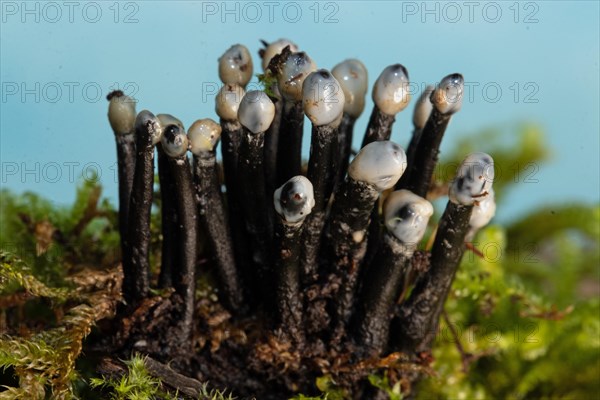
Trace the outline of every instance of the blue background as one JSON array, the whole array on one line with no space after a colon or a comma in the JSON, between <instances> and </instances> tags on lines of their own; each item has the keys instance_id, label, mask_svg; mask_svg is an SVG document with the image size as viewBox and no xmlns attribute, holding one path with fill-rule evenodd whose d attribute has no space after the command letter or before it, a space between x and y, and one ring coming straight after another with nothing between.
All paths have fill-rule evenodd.
<instances>
[{"instance_id":1,"label":"blue background","mask_svg":"<svg viewBox=\"0 0 600 400\"><path fill-rule=\"evenodd\" d=\"M76 2L3 2L2 7L0 78L2 82L0 128L1 186L19 192L31 189L64 205L74 200L75 181L99 169L106 196L116 203L115 156L114 140L106 116L106 94L118 87L138 99L138 110L175 114L188 127L196 118L214 117L214 91L218 84L217 59L232 43L244 43L255 57L255 74L260 72L259 39L274 40L284 36L293 40L322 67L329 69L344 58L357 57L368 67L370 87L384 66L399 62L407 66L411 81L420 85L434 83L450 72L462 72L472 91L448 129L442 151L452 148L452 140L493 126L516 133L518 122L532 122L542 126L554 156L534 175L538 183L523 183L509 193L497 219L507 221L544 203L572 200L600 201L599 128L599 2L593 2L394 2L390 1L294 2L198 2L194 1ZM397 117L392 139L405 145L411 128L412 105ZM369 96L365 112L356 125L355 148L359 143L373 103Z\"/></svg>"}]
</instances>

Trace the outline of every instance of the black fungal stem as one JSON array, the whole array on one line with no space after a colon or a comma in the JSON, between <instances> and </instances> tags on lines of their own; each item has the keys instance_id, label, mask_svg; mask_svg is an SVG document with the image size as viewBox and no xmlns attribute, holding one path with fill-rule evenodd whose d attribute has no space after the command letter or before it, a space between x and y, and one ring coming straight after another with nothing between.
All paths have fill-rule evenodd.
<instances>
[{"instance_id":1,"label":"black fungal stem","mask_svg":"<svg viewBox=\"0 0 600 400\"><path fill-rule=\"evenodd\" d=\"M162 144L158 143L157 146L158 171L161 201L161 227L162 233L161 266L158 281L158 286L162 288L171 288L173 283L172 275L176 265L180 262L179 258L179 221L177 209L176 190L174 179L172 175L171 168L168 157L162 148Z\"/></svg>"},{"instance_id":2,"label":"black fungal stem","mask_svg":"<svg viewBox=\"0 0 600 400\"><path fill-rule=\"evenodd\" d=\"M374 105L362 143L361 148L372 142L377 141L389 140L391 136L392 126L395 121L395 116L383 113L377 106Z\"/></svg>"},{"instance_id":3,"label":"black fungal stem","mask_svg":"<svg viewBox=\"0 0 600 400\"><path fill-rule=\"evenodd\" d=\"M356 118L344 112L338 131L338 146L337 146L339 158L337 162L337 175L334 188L339 184L344 181L348 168L351 153L354 127L356 120Z\"/></svg>"},{"instance_id":4,"label":"black fungal stem","mask_svg":"<svg viewBox=\"0 0 600 400\"><path fill-rule=\"evenodd\" d=\"M304 123L304 115L302 101L297 102L289 100L284 100L283 109L279 134L279 140L277 154L277 185L281 185L292 177L300 174L302 161L301 157L301 153Z\"/></svg>"}]
</instances>

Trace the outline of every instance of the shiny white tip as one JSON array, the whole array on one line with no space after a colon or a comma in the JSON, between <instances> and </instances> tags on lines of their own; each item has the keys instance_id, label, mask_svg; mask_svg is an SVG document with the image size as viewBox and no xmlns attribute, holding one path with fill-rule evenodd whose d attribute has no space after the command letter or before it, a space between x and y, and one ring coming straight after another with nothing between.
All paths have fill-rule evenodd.
<instances>
[{"instance_id":1,"label":"shiny white tip","mask_svg":"<svg viewBox=\"0 0 600 400\"><path fill-rule=\"evenodd\" d=\"M255 90L247 92L240 103L238 111L238 119L241 124L254 134L264 132L270 127L275 115L275 106L269 97L262 91Z\"/></svg>"},{"instance_id":2,"label":"shiny white tip","mask_svg":"<svg viewBox=\"0 0 600 400\"><path fill-rule=\"evenodd\" d=\"M456 176L449 189L449 197L452 202L463 205L472 205L476 202L482 201L488 196L494 180L494 163L492 157L485 153L477 152L469 155L464 159L459 168Z\"/></svg>"},{"instance_id":3,"label":"shiny white tip","mask_svg":"<svg viewBox=\"0 0 600 400\"><path fill-rule=\"evenodd\" d=\"M188 142L183 123L175 117L169 114L158 114L157 117L159 119L162 129L162 134L160 139L163 149L168 156L173 157L184 155L188 148Z\"/></svg>"},{"instance_id":4,"label":"shiny white tip","mask_svg":"<svg viewBox=\"0 0 600 400\"><path fill-rule=\"evenodd\" d=\"M289 45L292 52L298 52L298 46L294 43L287 39L280 39L273 42L268 45L264 50L262 58L262 67L263 71L265 71L273 57L278 54L281 53L284 48Z\"/></svg>"},{"instance_id":5,"label":"shiny white tip","mask_svg":"<svg viewBox=\"0 0 600 400\"><path fill-rule=\"evenodd\" d=\"M345 96L344 112L354 118L358 118L364 110L365 104L365 97L368 90L368 73L366 68L362 62L356 59L348 59L334 66L332 73L340 84Z\"/></svg>"},{"instance_id":6,"label":"shiny white tip","mask_svg":"<svg viewBox=\"0 0 600 400\"><path fill-rule=\"evenodd\" d=\"M302 100L302 89L303 83L309 74L317 69L317 67L313 60L304 52L300 52L296 53L293 53L285 60L278 78L278 86L281 93L285 99L298 102Z\"/></svg>"},{"instance_id":7,"label":"shiny white tip","mask_svg":"<svg viewBox=\"0 0 600 400\"><path fill-rule=\"evenodd\" d=\"M396 143L389 141L376 141L364 146L350 164L348 169L348 173L351 178L357 181L361 181L375 186L378 191L383 191L392 188L397 182L405 171L407 164L406 154L402 148Z\"/></svg>"},{"instance_id":8,"label":"shiny white tip","mask_svg":"<svg viewBox=\"0 0 600 400\"><path fill-rule=\"evenodd\" d=\"M441 81L431 96L431 101L434 107L442 114L453 114L459 111L462 105L464 88L464 77L460 74L456 73L447 76Z\"/></svg>"},{"instance_id":9,"label":"shiny white tip","mask_svg":"<svg viewBox=\"0 0 600 400\"><path fill-rule=\"evenodd\" d=\"M237 121L238 115L237 117L240 102L245 94L245 90L240 86L236 84L225 84L219 91L215 99L215 109L218 116L225 121Z\"/></svg>"},{"instance_id":10,"label":"shiny white tip","mask_svg":"<svg viewBox=\"0 0 600 400\"><path fill-rule=\"evenodd\" d=\"M244 45L237 44L230 47L218 60L219 66L219 76L222 82L226 84L237 84L243 87L246 86L252 77L253 71L253 65L252 58L248 50Z\"/></svg>"},{"instance_id":11,"label":"shiny white tip","mask_svg":"<svg viewBox=\"0 0 600 400\"><path fill-rule=\"evenodd\" d=\"M133 133L135 128L135 122L137 113L135 108L136 104L135 100L130 97L123 94L120 95L113 91L112 97L110 97L108 113L109 122L115 134L120 135Z\"/></svg>"},{"instance_id":12,"label":"shiny white tip","mask_svg":"<svg viewBox=\"0 0 600 400\"><path fill-rule=\"evenodd\" d=\"M429 201L407 190L401 190L393 192L389 195L384 206L384 220L387 230L403 243L416 246L420 241L425 233L428 222L433 213L433 207Z\"/></svg>"},{"instance_id":13,"label":"shiny white tip","mask_svg":"<svg viewBox=\"0 0 600 400\"><path fill-rule=\"evenodd\" d=\"M191 152L196 155L200 155L204 153L213 151L220 138L222 129L220 125L211 119L200 119L193 123L188 130L188 137Z\"/></svg>"},{"instance_id":14,"label":"shiny white tip","mask_svg":"<svg viewBox=\"0 0 600 400\"><path fill-rule=\"evenodd\" d=\"M158 143L161 139L162 135L162 125L159 116L155 116L154 114L147 110L142 110L137 116L135 122L135 130L144 129L148 129L154 145Z\"/></svg>"},{"instance_id":15,"label":"shiny white tip","mask_svg":"<svg viewBox=\"0 0 600 400\"><path fill-rule=\"evenodd\" d=\"M330 124L339 119L343 113L345 98L343 91L339 83L329 71L322 69L310 74L304 82L302 91L304 112L311 121L313 125L318 126Z\"/></svg>"},{"instance_id":16,"label":"shiny white tip","mask_svg":"<svg viewBox=\"0 0 600 400\"><path fill-rule=\"evenodd\" d=\"M274 192L274 206L277 213L288 223L295 224L303 221L306 216L310 213L315 203L312 183L308 179L303 176L294 176Z\"/></svg>"},{"instance_id":17,"label":"shiny white tip","mask_svg":"<svg viewBox=\"0 0 600 400\"><path fill-rule=\"evenodd\" d=\"M469 224L473 233L473 234L488 224L494 216L496 211L496 207L494 190L490 188L488 196L484 199L476 204L473 209L470 220Z\"/></svg>"},{"instance_id":18,"label":"shiny white tip","mask_svg":"<svg viewBox=\"0 0 600 400\"><path fill-rule=\"evenodd\" d=\"M422 130L424 127L430 115L433 108L430 98L434 90L434 86L429 84L420 96L415 105L413 116L413 125L416 130Z\"/></svg>"},{"instance_id":19,"label":"shiny white tip","mask_svg":"<svg viewBox=\"0 0 600 400\"><path fill-rule=\"evenodd\" d=\"M389 66L384 69L377 79L373 87L372 98L379 110L385 114L393 116L403 110L408 104L410 100L410 92L408 72L404 66L400 64L395 64Z\"/></svg>"}]
</instances>

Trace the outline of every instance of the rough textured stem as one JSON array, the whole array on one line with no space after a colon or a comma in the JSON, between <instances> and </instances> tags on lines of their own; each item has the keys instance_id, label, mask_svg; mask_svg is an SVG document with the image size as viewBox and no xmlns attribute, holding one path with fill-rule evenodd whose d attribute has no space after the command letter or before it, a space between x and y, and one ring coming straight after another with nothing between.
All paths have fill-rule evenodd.
<instances>
[{"instance_id":1,"label":"rough textured stem","mask_svg":"<svg viewBox=\"0 0 600 400\"><path fill-rule=\"evenodd\" d=\"M372 142L377 141L389 140L391 136L391 132L392 126L395 120L395 116L388 115L381 112L377 106L374 106L367 127L361 148Z\"/></svg>"},{"instance_id":2,"label":"rough textured stem","mask_svg":"<svg viewBox=\"0 0 600 400\"><path fill-rule=\"evenodd\" d=\"M344 112L338 131L338 171L334 188L339 183L343 182L348 169L350 155L352 146L354 126L357 119Z\"/></svg>"},{"instance_id":3,"label":"rough textured stem","mask_svg":"<svg viewBox=\"0 0 600 400\"><path fill-rule=\"evenodd\" d=\"M242 188L243 200L241 204L243 209L246 229L251 245L252 259L257 269L258 274L254 273L252 277L254 281L254 296L268 296L272 291L271 244L272 233L269 221L267 205L272 204L272 200L267 198L263 159L264 133L253 134L244 128L243 138L240 150L239 169L239 182Z\"/></svg>"},{"instance_id":4,"label":"rough textured stem","mask_svg":"<svg viewBox=\"0 0 600 400\"><path fill-rule=\"evenodd\" d=\"M243 288L239 278L234 257L231 235L228 226L217 173L216 156L214 152L208 152L199 156L193 155L193 173L199 220L207 233L217 265L217 269L225 303L230 310L238 313L244 305Z\"/></svg>"},{"instance_id":5,"label":"rough textured stem","mask_svg":"<svg viewBox=\"0 0 600 400\"><path fill-rule=\"evenodd\" d=\"M277 305L280 326L284 332L297 342L303 341L302 326L302 302L300 294L300 240L302 229L302 223L292 225L281 222L276 225L275 239L276 257L276 269L278 278L278 282L276 290L277 296Z\"/></svg>"},{"instance_id":6,"label":"rough textured stem","mask_svg":"<svg viewBox=\"0 0 600 400\"><path fill-rule=\"evenodd\" d=\"M366 356L376 356L385 350L389 337L389 329L395 303L401 289L405 273L410 261L415 244L404 244L390 234L386 232L374 261L365 272L365 282L361 293L353 323L356 341L359 345L364 347Z\"/></svg>"},{"instance_id":7,"label":"rough textured stem","mask_svg":"<svg viewBox=\"0 0 600 400\"><path fill-rule=\"evenodd\" d=\"M414 162L415 155L422 132L421 130L415 129L413 132L411 139L409 143L406 151L407 161L407 165L406 172L395 185L395 190L399 190L405 188L407 184L410 175L410 171Z\"/></svg>"},{"instance_id":8,"label":"rough textured stem","mask_svg":"<svg viewBox=\"0 0 600 400\"><path fill-rule=\"evenodd\" d=\"M276 187L280 186L294 176L300 175L302 162L301 155L304 121L304 113L301 101L297 102L285 101L283 107L283 113L279 133L279 140L277 154L277 174Z\"/></svg>"},{"instance_id":9,"label":"rough textured stem","mask_svg":"<svg viewBox=\"0 0 600 400\"><path fill-rule=\"evenodd\" d=\"M178 241L179 243L179 225L176 196L176 189L169 162L169 160L160 143L157 144L158 164L158 172L160 188L161 204L161 223L162 235L161 266L158 283L160 288L165 288L172 287L172 276L174 268L179 262Z\"/></svg>"},{"instance_id":10,"label":"rough textured stem","mask_svg":"<svg viewBox=\"0 0 600 400\"><path fill-rule=\"evenodd\" d=\"M136 303L146 297L149 287L149 255L150 233L150 218L153 195L154 171L154 147L148 126L143 126L136 131L136 163L133 183L129 206L129 210L126 253L123 259L123 271L124 275L123 292L125 300L129 303Z\"/></svg>"},{"instance_id":11,"label":"rough textured stem","mask_svg":"<svg viewBox=\"0 0 600 400\"><path fill-rule=\"evenodd\" d=\"M304 246L301 253L301 270L303 282L309 283L314 280L318 269L318 257L320 249L321 236L325 222L326 210L332 192L335 175L334 167L336 156L335 152L337 141L337 128L329 125L312 127L312 133L307 177L313 185L315 204L310 215L306 218L302 241Z\"/></svg>"},{"instance_id":12,"label":"rough textured stem","mask_svg":"<svg viewBox=\"0 0 600 400\"><path fill-rule=\"evenodd\" d=\"M363 182L356 181L348 177L342 184L336 194L331 213L331 224L327 234L331 272L339 277L341 284L334 306L336 331L343 329L348 322L353 308L356 288L359 274L359 267L365 255L367 242L366 240L371 211L380 193L373 186Z\"/></svg>"},{"instance_id":13,"label":"rough textured stem","mask_svg":"<svg viewBox=\"0 0 600 400\"><path fill-rule=\"evenodd\" d=\"M123 135L119 134L115 136L117 151L118 175L119 205L119 228L121 248L123 258L127 251L125 250L126 243L126 239L128 228L128 214L130 198L133 184L135 170L136 156L135 134L127 134Z\"/></svg>"},{"instance_id":14,"label":"rough textured stem","mask_svg":"<svg viewBox=\"0 0 600 400\"><path fill-rule=\"evenodd\" d=\"M176 194L177 206L179 217L179 263L174 270L173 279L173 284L176 294L182 298L182 308L176 332L180 343L186 343L191 344L191 338L193 322L195 286L195 270L197 255L198 224L191 169L186 155L169 159L170 165L177 190Z\"/></svg>"},{"instance_id":15,"label":"rough textured stem","mask_svg":"<svg viewBox=\"0 0 600 400\"><path fill-rule=\"evenodd\" d=\"M241 124L237 121L229 121L221 120L220 123L222 128L221 141L221 147L225 180L225 184L227 189L227 202L234 253L236 264L241 271L245 271L249 269L248 265L249 253L245 231L244 223L244 219L241 206L242 200L241 184L239 176L239 154L242 140L243 130Z\"/></svg>"},{"instance_id":16,"label":"rough textured stem","mask_svg":"<svg viewBox=\"0 0 600 400\"><path fill-rule=\"evenodd\" d=\"M279 144L281 133L281 128L283 109L283 100L278 98L270 97L275 106L275 115L271 124L265 133L264 146L263 150L264 154L264 166L266 185L266 192L268 197L272 195L278 186L277 183L278 175L278 158ZM272 220L275 220L274 215L271 215Z\"/></svg>"},{"instance_id":17,"label":"rough textured stem","mask_svg":"<svg viewBox=\"0 0 600 400\"><path fill-rule=\"evenodd\" d=\"M401 187L409 190L418 195L425 198L429 189L436 165L438 160L439 148L445 131L451 117L451 114L445 115L440 113L437 109L433 108L430 116L421 134L414 156L414 161L410 167L409 174L406 183L406 187Z\"/></svg>"},{"instance_id":18,"label":"rough textured stem","mask_svg":"<svg viewBox=\"0 0 600 400\"><path fill-rule=\"evenodd\" d=\"M464 251L464 240L469 228L469 222L473 206L459 205L449 201L445 211L440 221L431 254L431 266L429 271L418 281L409 298L402 306L399 315L399 331L395 335L402 351L409 352L428 351L433 336L432 329L436 327L447 296Z\"/></svg>"}]
</instances>

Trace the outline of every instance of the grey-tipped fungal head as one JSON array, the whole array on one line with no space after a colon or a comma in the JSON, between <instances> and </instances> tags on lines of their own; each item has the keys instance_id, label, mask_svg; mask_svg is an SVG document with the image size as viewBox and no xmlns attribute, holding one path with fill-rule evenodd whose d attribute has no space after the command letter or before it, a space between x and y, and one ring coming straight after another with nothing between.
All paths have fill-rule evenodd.
<instances>
[{"instance_id":1,"label":"grey-tipped fungal head","mask_svg":"<svg viewBox=\"0 0 600 400\"><path fill-rule=\"evenodd\" d=\"M377 79L373 87L372 98L379 110L385 114L393 116L404 109L408 104L410 100L410 89L408 73L405 67L400 64L395 64L389 66L384 69Z\"/></svg>"},{"instance_id":2,"label":"grey-tipped fungal head","mask_svg":"<svg viewBox=\"0 0 600 400\"><path fill-rule=\"evenodd\" d=\"M310 73L315 71L317 67L313 60L304 52L300 52L296 53L291 53L284 62L278 78L278 85L280 92L285 99L297 102L302 101L302 90L303 82Z\"/></svg>"},{"instance_id":3,"label":"grey-tipped fungal head","mask_svg":"<svg viewBox=\"0 0 600 400\"><path fill-rule=\"evenodd\" d=\"M247 92L242 99L238 111L238 119L241 124L251 132L257 134L255 133L265 132L271 124L275 115L275 107L273 103L266 93L262 91L255 90Z\"/></svg>"},{"instance_id":4,"label":"grey-tipped fungal head","mask_svg":"<svg viewBox=\"0 0 600 400\"><path fill-rule=\"evenodd\" d=\"M298 175L292 178L274 192L274 206L276 211L282 218L286 222L292 224L301 223L304 219L311 211L315 203L312 183L306 177Z\"/></svg>"},{"instance_id":5,"label":"grey-tipped fungal head","mask_svg":"<svg viewBox=\"0 0 600 400\"><path fill-rule=\"evenodd\" d=\"M415 129L419 130L423 129L430 115L433 108L430 98L434 90L434 86L429 84L422 93L416 103L413 114L413 124Z\"/></svg>"},{"instance_id":6,"label":"grey-tipped fungal head","mask_svg":"<svg viewBox=\"0 0 600 400\"><path fill-rule=\"evenodd\" d=\"M188 138L190 146L190 150L193 154L198 155L213 151L220 138L222 129L218 123L211 119L201 119L194 122L188 129Z\"/></svg>"},{"instance_id":7,"label":"grey-tipped fungal head","mask_svg":"<svg viewBox=\"0 0 600 400\"><path fill-rule=\"evenodd\" d=\"M392 188L397 182L405 171L407 164L406 155L402 147L395 143L390 141L376 141L364 146L350 164L348 170L348 175L353 179L357 181L361 181L375 186L378 191L383 191Z\"/></svg>"},{"instance_id":8,"label":"grey-tipped fungal head","mask_svg":"<svg viewBox=\"0 0 600 400\"><path fill-rule=\"evenodd\" d=\"M323 68L310 74L304 82L302 90L304 112L311 121L313 125L318 126L327 125L339 120L343 113L345 98L343 91L339 83L331 73Z\"/></svg>"},{"instance_id":9,"label":"grey-tipped fungal head","mask_svg":"<svg viewBox=\"0 0 600 400\"><path fill-rule=\"evenodd\" d=\"M225 84L219 91L215 99L215 109L218 116L225 121L237 121L239 105L242 99L245 94L245 90L240 86L236 84Z\"/></svg>"},{"instance_id":10,"label":"grey-tipped fungal head","mask_svg":"<svg viewBox=\"0 0 600 400\"><path fill-rule=\"evenodd\" d=\"M168 114L159 114L158 117L162 126L162 131L161 145L166 154L171 157L179 157L185 155L188 149L188 139L182 122L178 119Z\"/></svg>"},{"instance_id":11,"label":"grey-tipped fungal head","mask_svg":"<svg viewBox=\"0 0 600 400\"><path fill-rule=\"evenodd\" d=\"M122 91L115 91L106 96L109 100L108 116L111 127L116 135L120 135L129 134L134 132L137 113L135 107L136 103L135 100L130 97L125 95Z\"/></svg>"},{"instance_id":12,"label":"grey-tipped fungal head","mask_svg":"<svg viewBox=\"0 0 600 400\"><path fill-rule=\"evenodd\" d=\"M276 55L282 52L285 47L289 45L292 52L298 52L298 46L294 43L287 39L279 39L279 40L269 43L265 49L262 55L262 66L263 72L267 68L272 58Z\"/></svg>"},{"instance_id":13,"label":"grey-tipped fungal head","mask_svg":"<svg viewBox=\"0 0 600 400\"><path fill-rule=\"evenodd\" d=\"M400 190L394 192L389 195L384 206L384 222L388 231L400 241L405 244L416 246L420 241L425 233L428 222L433 213L433 207L429 201L407 190Z\"/></svg>"},{"instance_id":14,"label":"grey-tipped fungal head","mask_svg":"<svg viewBox=\"0 0 600 400\"><path fill-rule=\"evenodd\" d=\"M365 107L365 98L368 88L368 73L366 68L362 62L356 59L348 59L336 65L332 70L332 73L341 86L345 97L344 112L354 118L359 118Z\"/></svg>"},{"instance_id":15,"label":"grey-tipped fungal head","mask_svg":"<svg viewBox=\"0 0 600 400\"><path fill-rule=\"evenodd\" d=\"M253 65L252 58L247 48L239 43L230 47L218 60L219 66L219 77L224 84L236 84L245 87L252 77L253 71Z\"/></svg>"},{"instance_id":16,"label":"grey-tipped fungal head","mask_svg":"<svg viewBox=\"0 0 600 400\"><path fill-rule=\"evenodd\" d=\"M472 236L479 230L488 224L494 216L496 209L495 196L493 188L489 188L489 194L486 198L482 200L477 202L474 207L472 212L469 224L472 232Z\"/></svg>"},{"instance_id":17,"label":"grey-tipped fungal head","mask_svg":"<svg viewBox=\"0 0 600 400\"><path fill-rule=\"evenodd\" d=\"M162 135L162 125L159 116L155 116L154 114L147 110L142 110L137 116L135 122L135 130L142 129L148 129L154 145L158 143L161 139Z\"/></svg>"},{"instance_id":18,"label":"grey-tipped fungal head","mask_svg":"<svg viewBox=\"0 0 600 400\"><path fill-rule=\"evenodd\" d=\"M478 152L468 155L462 162L457 172L456 176L449 189L449 197L452 202L463 205L472 205L476 202L484 200L488 196L494 180L494 163L492 157L485 153Z\"/></svg>"},{"instance_id":19,"label":"grey-tipped fungal head","mask_svg":"<svg viewBox=\"0 0 600 400\"><path fill-rule=\"evenodd\" d=\"M464 88L464 77L460 74L456 73L444 77L431 95L430 100L434 107L442 114L453 114L459 111L462 105Z\"/></svg>"}]
</instances>

